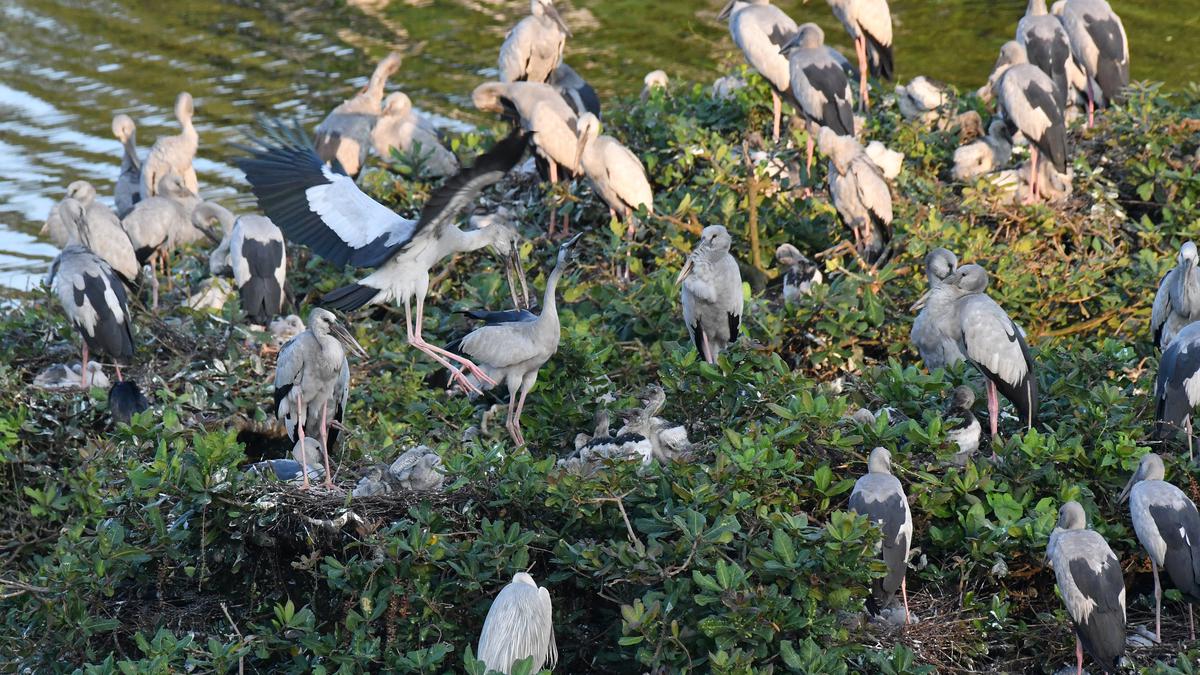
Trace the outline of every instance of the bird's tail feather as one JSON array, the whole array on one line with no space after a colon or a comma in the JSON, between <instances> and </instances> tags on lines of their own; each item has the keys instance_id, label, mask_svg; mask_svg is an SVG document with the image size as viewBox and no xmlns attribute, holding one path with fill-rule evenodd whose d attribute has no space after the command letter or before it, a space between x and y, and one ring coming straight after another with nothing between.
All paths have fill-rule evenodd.
<instances>
[{"instance_id":1,"label":"bird's tail feather","mask_svg":"<svg viewBox=\"0 0 1200 675\"><path fill-rule=\"evenodd\" d=\"M345 312L355 310L372 303L382 290L371 286L355 283L331 291L322 297L321 302L323 306Z\"/></svg>"}]
</instances>

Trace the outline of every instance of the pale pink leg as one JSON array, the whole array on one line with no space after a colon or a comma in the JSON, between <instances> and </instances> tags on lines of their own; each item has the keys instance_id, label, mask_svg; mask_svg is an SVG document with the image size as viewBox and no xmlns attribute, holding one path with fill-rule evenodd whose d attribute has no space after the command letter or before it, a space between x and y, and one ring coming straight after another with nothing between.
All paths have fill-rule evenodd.
<instances>
[{"instance_id":1,"label":"pale pink leg","mask_svg":"<svg viewBox=\"0 0 1200 675\"><path fill-rule=\"evenodd\" d=\"M806 153L806 176L807 182L811 183L811 170L814 154L814 139L811 127L807 130Z\"/></svg>"},{"instance_id":2,"label":"pale pink leg","mask_svg":"<svg viewBox=\"0 0 1200 675\"><path fill-rule=\"evenodd\" d=\"M422 337L423 315L423 298L417 297L416 339L426 353L437 354L460 363L478 378L491 386L498 384L475 364L467 358L426 342Z\"/></svg>"},{"instance_id":3,"label":"pale pink leg","mask_svg":"<svg viewBox=\"0 0 1200 675\"><path fill-rule=\"evenodd\" d=\"M860 37L855 40L855 44L860 66L860 95L864 112L869 110L868 79L868 73L867 52L866 48L865 37Z\"/></svg>"},{"instance_id":4,"label":"pale pink leg","mask_svg":"<svg viewBox=\"0 0 1200 675\"><path fill-rule=\"evenodd\" d=\"M296 412L298 436L301 449L301 459L303 483L302 484L302 489L306 490L310 488L310 483L308 477L308 473L307 456L305 444L305 433L304 428L306 420L306 410L302 395L299 389L296 389L297 413Z\"/></svg>"},{"instance_id":5,"label":"pale pink leg","mask_svg":"<svg viewBox=\"0 0 1200 675\"><path fill-rule=\"evenodd\" d=\"M325 484L327 488L333 489L334 485L332 481L332 467L329 459L328 450L328 436L327 415L328 401L322 404L321 427L321 438L324 463Z\"/></svg>"},{"instance_id":6,"label":"pale pink leg","mask_svg":"<svg viewBox=\"0 0 1200 675\"><path fill-rule=\"evenodd\" d=\"M1038 180L1039 176L1038 169L1038 150L1036 145L1031 145L1031 161L1030 186L1029 204L1038 201Z\"/></svg>"},{"instance_id":7,"label":"pale pink leg","mask_svg":"<svg viewBox=\"0 0 1200 675\"><path fill-rule=\"evenodd\" d=\"M1094 97L1091 79L1089 77L1087 84L1086 91L1088 99L1088 128L1092 128L1094 125Z\"/></svg>"},{"instance_id":8,"label":"pale pink leg","mask_svg":"<svg viewBox=\"0 0 1200 675\"><path fill-rule=\"evenodd\" d=\"M1154 580L1155 602L1156 618L1155 625L1156 627L1155 632L1156 640L1161 644L1161 602L1162 592L1160 584L1158 568L1153 558L1151 556L1152 571Z\"/></svg>"},{"instance_id":9,"label":"pale pink leg","mask_svg":"<svg viewBox=\"0 0 1200 675\"><path fill-rule=\"evenodd\" d=\"M705 332L701 329L703 351L703 355L707 363L711 364L715 364L715 359L712 353L711 347Z\"/></svg>"},{"instance_id":10,"label":"pale pink leg","mask_svg":"<svg viewBox=\"0 0 1200 675\"><path fill-rule=\"evenodd\" d=\"M123 376L121 371L121 367L118 365L114 365L116 372L117 377L119 382L123 382Z\"/></svg>"},{"instance_id":11,"label":"pale pink leg","mask_svg":"<svg viewBox=\"0 0 1200 675\"><path fill-rule=\"evenodd\" d=\"M998 394L995 385L988 379L986 386L991 436L992 440L992 458L994 461L997 457L995 440L998 438L998 423L999 407Z\"/></svg>"},{"instance_id":12,"label":"pale pink leg","mask_svg":"<svg viewBox=\"0 0 1200 675\"><path fill-rule=\"evenodd\" d=\"M405 304L406 327L408 334L408 341L410 345L428 355L438 363L449 370L453 378L463 387L464 391L472 391L478 394L483 392L466 378L461 371L428 347L418 335L414 333L411 315L410 303L406 299Z\"/></svg>"},{"instance_id":13,"label":"pale pink leg","mask_svg":"<svg viewBox=\"0 0 1200 675\"><path fill-rule=\"evenodd\" d=\"M781 124L782 102L780 96L772 88L773 116L773 141L777 144L780 138Z\"/></svg>"},{"instance_id":14,"label":"pale pink leg","mask_svg":"<svg viewBox=\"0 0 1200 675\"><path fill-rule=\"evenodd\" d=\"M902 579L901 588L904 607L905 612L904 623L909 624L910 620L909 606L907 597L906 584L906 575Z\"/></svg>"},{"instance_id":15,"label":"pale pink leg","mask_svg":"<svg viewBox=\"0 0 1200 675\"><path fill-rule=\"evenodd\" d=\"M518 401L515 415L513 421L513 427L516 433L518 447L524 446L526 443L520 427L520 419L529 389L523 386Z\"/></svg>"},{"instance_id":16,"label":"pale pink leg","mask_svg":"<svg viewBox=\"0 0 1200 675\"><path fill-rule=\"evenodd\" d=\"M1077 675L1083 675L1083 654L1082 645L1080 639L1076 635L1076 646L1077 668Z\"/></svg>"},{"instance_id":17,"label":"pale pink leg","mask_svg":"<svg viewBox=\"0 0 1200 675\"><path fill-rule=\"evenodd\" d=\"M1194 619L1192 605L1191 603L1188 604L1189 616L1189 626L1190 640L1194 642L1196 638L1195 634Z\"/></svg>"},{"instance_id":18,"label":"pale pink leg","mask_svg":"<svg viewBox=\"0 0 1200 675\"><path fill-rule=\"evenodd\" d=\"M80 385L81 389L87 389L87 374L88 358L89 352L86 340L83 343Z\"/></svg>"}]
</instances>

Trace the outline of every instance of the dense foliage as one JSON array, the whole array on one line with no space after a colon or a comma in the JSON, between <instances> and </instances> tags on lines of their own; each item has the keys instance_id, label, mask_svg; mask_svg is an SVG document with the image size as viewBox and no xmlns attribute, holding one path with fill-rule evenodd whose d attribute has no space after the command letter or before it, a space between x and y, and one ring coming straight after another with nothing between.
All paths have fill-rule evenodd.
<instances>
[{"instance_id":1,"label":"dense foliage","mask_svg":"<svg viewBox=\"0 0 1200 675\"><path fill-rule=\"evenodd\" d=\"M337 482L350 487L355 469L422 442L442 452L448 473L446 492L352 499L251 480L244 466L289 450L267 413L274 356L239 322L236 301L214 316L178 308L207 267L202 254L187 255L162 316L137 311L138 364L131 373L152 396L154 408L116 429L109 423L104 392L47 395L28 386L41 367L70 359L78 341L48 292L0 311L0 386L12 393L0 403L0 659L37 672L312 671L481 672L471 654L491 598L514 572L528 569L553 595L562 672L855 672L1052 671L1072 658L1073 637L1042 556L1059 504L1077 498L1123 560L1133 623L1153 621L1148 565L1116 494L1149 445L1156 355L1146 332L1153 290L1179 247L1200 226L1199 90L1171 94L1137 85L1125 106L1104 112L1096 129L1072 131L1075 196L1063 207L1005 205L987 184L953 185L946 177L958 136L901 120L886 96L865 133L908 155L897 182L894 255L883 269L869 270L845 250L821 258L828 282L795 306L782 305L770 252L787 240L812 255L846 238L819 186L809 199L745 158L769 124L769 96L760 82L722 102L697 85L607 104L604 131L626 141L645 162L656 188L656 208L634 248L633 281L623 285L614 274L626 246L599 200L583 187L546 198L530 178L508 180L490 198L518 213L539 288L557 247L543 236L548 207L559 203L585 231L581 259L560 286L563 345L543 371L523 417L529 450L514 451L500 423L463 438L489 406L428 388L432 364L406 345L398 314L353 317L354 330L372 359L352 364L354 385ZM1030 334L1044 398L1041 427L1022 434L1014 418L1004 419L996 466L987 447L965 468L950 468L942 410L954 384L982 382L971 368L925 373L907 343L911 303L923 292L922 256L938 244L994 273L990 292ZM883 567L870 561L877 533L845 510L849 490L877 445L889 447L912 504L917 535L908 586L918 623L898 628L862 622L865 589ZM735 235L749 294L743 339L714 366L703 364L687 342L673 280L701 225L724 223ZM665 418L685 424L696 447L685 461L644 469L616 462L590 478L554 468L599 407L631 408L650 382L667 389ZM479 254L443 266L427 306L426 336L444 339L466 327L452 309L505 304L502 268ZM1147 673L1195 673L1200 651L1182 649L1184 607L1176 596L1165 605L1164 644L1128 654ZM410 214L432 189L401 163L363 178L368 190ZM351 278L295 248L289 273L293 287L309 300ZM1197 496L1195 464L1167 450L1169 478ZM468 158L491 141L471 134L454 140L456 152ZM803 131L794 128L784 161L803 161ZM846 414L860 407L883 412L873 425L859 425ZM983 108L970 97L958 109Z\"/></svg>"}]
</instances>

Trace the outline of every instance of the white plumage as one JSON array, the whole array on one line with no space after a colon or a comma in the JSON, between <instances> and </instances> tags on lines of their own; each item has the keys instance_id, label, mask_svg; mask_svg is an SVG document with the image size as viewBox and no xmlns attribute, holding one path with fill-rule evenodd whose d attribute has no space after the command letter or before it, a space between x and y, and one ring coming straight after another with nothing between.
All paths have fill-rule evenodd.
<instances>
[{"instance_id":1,"label":"white plumage","mask_svg":"<svg viewBox=\"0 0 1200 675\"><path fill-rule=\"evenodd\" d=\"M551 74L561 62L566 39L571 33L554 7L552 0L530 0L530 15L521 20L507 35L499 53L498 66L501 81L505 83L523 81L542 83L547 82Z\"/></svg>"},{"instance_id":2,"label":"white plumage","mask_svg":"<svg viewBox=\"0 0 1200 675\"><path fill-rule=\"evenodd\" d=\"M193 193L198 193L198 180L192 164L198 148L198 133L193 124L194 107L191 95L185 91L178 95L175 105L175 116L181 127L179 135L159 137L149 151L142 168L140 193L143 199L158 194L160 181L169 174L174 173L182 178L187 189Z\"/></svg>"},{"instance_id":3,"label":"white plumage","mask_svg":"<svg viewBox=\"0 0 1200 675\"><path fill-rule=\"evenodd\" d=\"M552 602L547 588L537 586L533 578L527 572L514 573L512 581L502 589L493 602L484 623L477 648L476 657L485 663L487 669L509 674L515 661L532 658L532 673L540 672L548 662L551 670L557 664L558 656L554 633Z\"/></svg>"},{"instance_id":4,"label":"white plumage","mask_svg":"<svg viewBox=\"0 0 1200 675\"><path fill-rule=\"evenodd\" d=\"M730 253L732 240L724 225L710 225L701 232L701 240L689 256L677 279L677 283L681 284L681 301L685 325L690 338L703 358L711 364L716 362L716 357L738 337L744 301L740 271L736 261Z\"/></svg>"}]
</instances>

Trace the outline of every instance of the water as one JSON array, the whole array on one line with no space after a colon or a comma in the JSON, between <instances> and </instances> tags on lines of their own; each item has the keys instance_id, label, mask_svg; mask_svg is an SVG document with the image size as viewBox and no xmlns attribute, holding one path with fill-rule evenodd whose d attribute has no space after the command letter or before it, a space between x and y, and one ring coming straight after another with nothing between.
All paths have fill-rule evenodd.
<instances>
[{"instance_id":1,"label":"water","mask_svg":"<svg viewBox=\"0 0 1200 675\"><path fill-rule=\"evenodd\" d=\"M36 235L48 212L72 180L89 179L101 195L109 195L119 170L120 147L109 131L112 114L123 111L136 119L142 151L160 134L177 134L171 108L178 91L193 93L201 147L196 164L204 197L250 209L230 145L261 111L315 122L364 83L376 60L392 49L405 53L404 65L391 82L444 125L479 122L468 100L473 86L494 76L495 55L508 27L529 10L522 0L318 0L277 2L194 0L184 3L155 3L132 0L4 0L0 5L0 286L25 290L37 285L56 250ZM567 45L567 60L606 97L636 93L644 73L661 67L674 78L709 82L739 62L723 24L714 21L722 0L559 0L575 36ZM1011 36L1025 5L1021 0L894 0L897 71L901 81L923 73L963 87L977 87L985 80L1000 44ZM1161 80L1173 87L1200 80L1200 0L1114 2L1130 34L1134 79ZM825 28L829 42L852 55L848 39L821 0L779 2L797 21L816 21Z\"/></svg>"}]
</instances>

